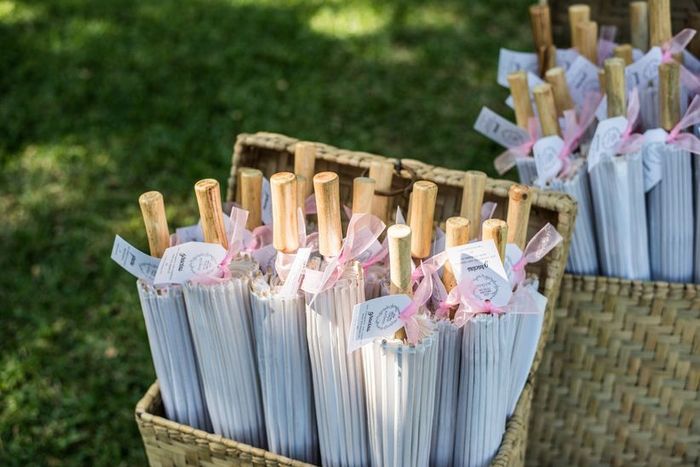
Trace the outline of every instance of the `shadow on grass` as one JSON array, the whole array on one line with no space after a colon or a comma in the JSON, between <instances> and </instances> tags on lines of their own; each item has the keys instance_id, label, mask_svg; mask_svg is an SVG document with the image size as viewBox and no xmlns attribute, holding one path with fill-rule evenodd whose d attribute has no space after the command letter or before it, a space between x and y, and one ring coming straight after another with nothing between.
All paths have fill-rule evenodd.
<instances>
[{"instance_id":1,"label":"shadow on grass","mask_svg":"<svg viewBox=\"0 0 700 467\"><path fill-rule=\"evenodd\" d=\"M427 160L434 164L490 170L495 147L469 130L482 104L497 105L506 95L494 85L498 45L526 44L525 2L447 1L338 2L192 0L188 2L115 0L13 1L0 1L0 44L11 44L0 55L0 211L5 215L0 235L0 296L2 323L0 330L0 465L139 465L145 461L131 409L154 377L133 280L107 259L115 232L146 248L136 202L139 192L157 188L165 194L170 221L176 226L195 221L196 207L191 193L193 181L205 176L225 179L235 133L270 130L354 149Z\"/></svg>"}]
</instances>

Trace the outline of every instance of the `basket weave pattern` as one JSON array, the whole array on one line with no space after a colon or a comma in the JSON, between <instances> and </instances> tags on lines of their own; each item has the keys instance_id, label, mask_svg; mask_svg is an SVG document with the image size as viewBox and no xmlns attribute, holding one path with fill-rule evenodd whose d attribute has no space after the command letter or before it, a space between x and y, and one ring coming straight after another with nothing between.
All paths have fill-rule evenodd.
<instances>
[{"instance_id":1,"label":"basket weave pattern","mask_svg":"<svg viewBox=\"0 0 700 467\"><path fill-rule=\"evenodd\" d=\"M531 421L528 461L533 465L698 465L700 459L700 286L623 280L603 277L586 277L565 275L553 325L538 374L533 405L536 415Z\"/></svg>"},{"instance_id":2,"label":"basket weave pattern","mask_svg":"<svg viewBox=\"0 0 700 467\"><path fill-rule=\"evenodd\" d=\"M149 462L153 466L210 466L233 465L299 466L308 465L259 449L163 419L158 387L155 383L136 407L136 420L143 438ZM534 196L528 233L530 237L548 222L555 226L564 239L563 243L538 264L528 266L528 272L537 274L542 292L549 300L545 317L542 335L529 379L520 398L514 414L508 422L506 432L498 453L492 464L496 466L520 466L524 464L533 388L533 376L541 360L545 339L552 325L553 308L563 274L576 213L576 204L568 195L549 192L539 192ZM235 144L227 195L228 202L234 200L237 167L257 167L268 177L276 172L293 170L294 147L298 140L283 135L268 133L240 134ZM432 166L414 160L402 159L400 177L394 176L394 188L404 188L414 172L418 178L435 182L439 188L435 217L442 221L460 213L464 172ZM354 178L364 174L373 160L386 160L382 156L339 149L318 143L316 171L333 170L340 175L341 199L349 199ZM508 190L512 182L489 179L486 186L485 200L498 202L495 217L505 218ZM404 193L393 198L392 204L406 209L409 197Z\"/></svg>"}]
</instances>

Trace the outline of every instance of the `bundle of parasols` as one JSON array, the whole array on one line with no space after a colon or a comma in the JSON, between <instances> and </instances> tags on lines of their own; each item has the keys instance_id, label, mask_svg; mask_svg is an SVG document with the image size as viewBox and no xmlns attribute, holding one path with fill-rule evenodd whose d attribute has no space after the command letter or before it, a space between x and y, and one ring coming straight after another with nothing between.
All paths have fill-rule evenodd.
<instances>
[{"instance_id":1,"label":"bundle of parasols","mask_svg":"<svg viewBox=\"0 0 700 467\"><path fill-rule=\"evenodd\" d=\"M390 187L394 166L388 162L374 162L368 175L354 180L351 207L341 203L338 174L328 172L314 173L315 145L297 143L294 172L275 173L268 181L258 169L239 169L237 205L222 207L218 182L209 178L194 185L201 221L170 235L161 193L145 192L139 199L152 255L143 254L117 235L111 257L135 276L166 416L175 421L305 462L327 466L484 466L495 456L533 363L547 301L539 292L537 279L526 274L526 265L539 261L563 240L549 223L528 241L526 237L533 192L526 185L511 186L506 220L490 218L494 207L484 203L485 173L466 172L462 216L434 220L438 186L424 179L413 183L407 221L399 210L390 228L387 197L374 195L376 187Z\"/></svg>"},{"instance_id":2,"label":"bundle of parasols","mask_svg":"<svg viewBox=\"0 0 700 467\"><path fill-rule=\"evenodd\" d=\"M700 59L686 48L700 52L700 40L693 29L685 29L672 37L670 0L651 0L630 2L630 43L616 43L616 27L603 26L599 29L587 5L579 4L568 7L572 48L558 49L553 43L549 6L540 4L529 7L536 52L528 53L500 49L498 83L509 88L511 94L506 103L514 109L516 124L483 107L474 128L507 149L495 159L495 167L501 174L515 166L522 183L570 194L578 201L579 208L566 271L576 274L614 276L626 279L700 283L700 140L695 135L700 117ZM700 15L691 19L700 24Z\"/></svg>"}]
</instances>

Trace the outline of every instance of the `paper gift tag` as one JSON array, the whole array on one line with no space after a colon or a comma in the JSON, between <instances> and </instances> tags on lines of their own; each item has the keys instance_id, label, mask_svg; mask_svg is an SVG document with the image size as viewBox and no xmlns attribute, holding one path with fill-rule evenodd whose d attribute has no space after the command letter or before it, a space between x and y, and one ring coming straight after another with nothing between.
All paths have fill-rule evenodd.
<instances>
[{"instance_id":1,"label":"paper gift tag","mask_svg":"<svg viewBox=\"0 0 700 467\"><path fill-rule=\"evenodd\" d=\"M411 299L408 295L399 294L376 298L354 306L348 342L347 352L350 353L380 337L391 336L404 325L398 315L411 303Z\"/></svg>"},{"instance_id":2,"label":"paper gift tag","mask_svg":"<svg viewBox=\"0 0 700 467\"><path fill-rule=\"evenodd\" d=\"M528 141L529 137L528 132L486 107L482 107L481 111L474 125L474 129L495 142L506 148L510 148L518 146Z\"/></svg>"},{"instance_id":3,"label":"paper gift tag","mask_svg":"<svg viewBox=\"0 0 700 467\"><path fill-rule=\"evenodd\" d=\"M641 58L625 68L625 77L627 89L631 91L634 87L645 88L652 81L655 86L658 79L658 68L662 57L662 53L659 47L654 47Z\"/></svg>"},{"instance_id":4,"label":"paper gift tag","mask_svg":"<svg viewBox=\"0 0 700 467\"><path fill-rule=\"evenodd\" d=\"M537 55L533 53L518 52L503 48L501 48L499 54L499 59L497 77L497 83L505 87L509 87L507 77L509 74L519 70L524 70L536 73L538 72L538 62Z\"/></svg>"},{"instance_id":5,"label":"paper gift tag","mask_svg":"<svg viewBox=\"0 0 700 467\"><path fill-rule=\"evenodd\" d=\"M156 272L154 282L155 285L169 284L182 284L198 276L206 275L215 271L218 266L226 255L227 251L220 245L211 243L193 242L188 242L183 244L174 246L166 249Z\"/></svg>"},{"instance_id":6,"label":"paper gift tag","mask_svg":"<svg viewBox=\"0 0 700 467\"><path fill-rule=\"evenodd\" d=\"M666 140L668 133L664 130L660 128L648 130L644 133L643 154L644 177L645 187L645 191L648 191L661 181L663 172L662 165L662 160L666 146Z\"/></svg>"},{"instance_id":7,"label":"paper gift tag","mask_svg":"<svg viewBox=\"0 0 700 467\"><path fill-rule=\"evenodd\" d=\"M615 150L627 125L627 119L621 116L603 120L599 124L594 135L588 154L589 171L601 161L612 159L615 155Z\"/></svg>"},{"instance_id":8,"label":"paper gift tag","mask_svg":"<svg viewBox=\"0 0 700 467\"><path fill-rule=\"evenodd\" d=\"M476 287L475 294L478 299L484 301L489 300L496 306L505 306L510 300L512 293L509 280L495 244L492 240L474 242L447 249L446 252L458 282L467 279L471 280Z\"/></svg>"},{"instance_id":9,"label":"paper gift tag","mask_svg":"<svg viewBox=\"0 0 700 467\"><path fill-rule=\"evenodd\" d=\"M598 68L591 62L583 56L578 56L573 62L570 67L565 73L567 82L569 86L570 95L575 103L581 107L587 95L593 92L598 92L600 88L598 76Z\"/></svg>"},{"instance_id":10,"label":"paper gift tag","mask_svg":"<svg viewBox=\"0 0 700 467\"><path fill-rule=\"evenodd\" d=\"M533 152L537 174L541 182L546 182L557 176L562 167L562 162L558 156L564 146L564 140L560 137L555 135L542 138L537 141L533 148Z\"/></svg>"},{"instance_id":11,"label":"paper gift tag","mask_svg":"<svg viewBox=\"0 0 700 467\"><path fill-rule=\"evenodd\" d=\"M573 48L567 49L556 49L556 62L558 66L563 68L565 71L569 69L577 58L581 56L580 55L577 50Z\"/></svg>"},{"instance_id":12,"label":"paper gift tag","mask_svg":"<svg viewBox=\"0 0 700 467\"><path fill-rule=\"evenodd\" d=\"M161 260L146 254L133 247L117 234L115 238L111 255L111 259L113 260L128 272L139 279L149 282L153 282L155 276Z\"/></svg>"}]
</instances>

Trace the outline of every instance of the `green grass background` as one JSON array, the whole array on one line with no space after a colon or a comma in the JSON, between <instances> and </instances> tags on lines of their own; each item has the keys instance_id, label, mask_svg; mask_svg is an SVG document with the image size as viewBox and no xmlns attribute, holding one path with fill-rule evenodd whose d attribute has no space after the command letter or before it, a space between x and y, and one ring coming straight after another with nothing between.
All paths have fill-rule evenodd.
<instances>
[{"instance_id":1,"label":"green grass background","mask_svg":"<svg viewBox=\"0 0 700 467\"><path fill-rule=\"evenodd\" d=\"M145 459L132 408L155 378L133 279L108 259L115 232L145 250L147 246L136 199L141 192L157 188L164 193L171 227L197 221L192 185L200 177L226 178L234 136L239 132L274 131L347 148L420 159L454 168L476 168L489 171L496 147L470 129L482 104L504 112L505 91L495 84L498 47L530 48L525 0L437 0L433 1L169 0L0 0L0 357L0 465L142 465Z\"/></svg>"}]
</instances>

